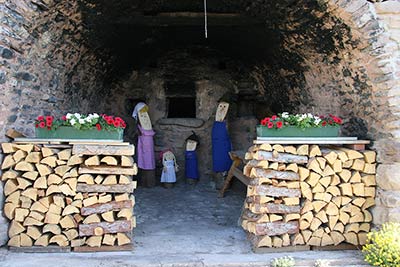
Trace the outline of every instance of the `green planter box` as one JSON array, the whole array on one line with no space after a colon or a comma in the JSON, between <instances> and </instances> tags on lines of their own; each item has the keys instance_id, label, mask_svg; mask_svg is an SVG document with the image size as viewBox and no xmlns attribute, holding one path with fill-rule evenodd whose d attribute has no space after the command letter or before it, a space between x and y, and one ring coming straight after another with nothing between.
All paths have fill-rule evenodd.
<instances>
[{"instance_id":1,"label":"green planter box","mask_svg":"<svg viewBox=\"0 0 400 267\"><path fill-rule=\"evenodd\" d=\"M55 130L49 130L41 128L35 128L35 132L36 138L51 139L95 139L118 140L123 140L123 130L125 129L120 128L114 131L100 130L99 132L96 128L85 130L79 130L75 128L71 127L64 126L60 126Z\"/></svg>"},{"instance_id":2,"label":"green planter box","mask_svg":"<svg viewBox=\"0 0 400 267\"><path fill-rule=\"evenodd\" d=\"M297 127L291 126L286 126L280 129L272 128L274 129L269 129L268 127L259 125L257 128L257 136L260 137L339 137L339 132L340 126L328 126L316 128L308 128L302 129Z\"/></svg>"}]
</instances>

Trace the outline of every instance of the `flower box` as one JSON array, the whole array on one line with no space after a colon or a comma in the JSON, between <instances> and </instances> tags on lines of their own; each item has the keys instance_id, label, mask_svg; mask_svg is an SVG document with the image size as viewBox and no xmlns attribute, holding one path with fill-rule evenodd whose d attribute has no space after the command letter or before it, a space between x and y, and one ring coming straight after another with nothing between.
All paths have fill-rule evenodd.
<instances>
[{"instance_id":1,"label":"flower box","mask_svg":"<svg viewBox=\"0 0 400 267\"><path fill-rule=\"evenodd\" d=\"M260 137L339 137L339 132L340 126L336 125L336 126L313 127L307 128L301 128L294 126L286 126L279 129L277 128L269 128L266 126L259 125L257 128L257 136Z\"/></svg>"},{"instance_id":2,"label":"flower box","mask_svg":"<svg viewBox=\"0 0 400 267\"><path fill-rule=\"evenodd\" d=\"M97 130L96 128L90 129L83 129L85 130L79 129L79 130L73 127L65 126L61 126L54 130L49 130L45 128L36 128L35 131L36 138L51 139L94 139L117 140L123 140L123 133L124 129L120 128L113 130Z\"/></svg>"}]
</instances>

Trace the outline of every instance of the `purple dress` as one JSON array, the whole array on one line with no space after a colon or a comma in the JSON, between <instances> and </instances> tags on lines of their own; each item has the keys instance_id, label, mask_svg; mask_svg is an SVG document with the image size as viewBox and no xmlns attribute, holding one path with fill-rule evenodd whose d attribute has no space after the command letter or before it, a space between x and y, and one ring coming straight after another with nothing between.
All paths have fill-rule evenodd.
<instances>
[{"instance_id":1,"label":"purple dress","mask_svg":"<svg viewBox=\"0 0 400 267\"><path fill-rule=\"evenodd\" d=\"M152 130L144 130L139 124L138 126L139 132L140 134L138 138L137 152L138 154L138 167L145 170L153 170L155 169L155 165L154 144L153 137L156 133Z\"/></svg>"}]
</instances>

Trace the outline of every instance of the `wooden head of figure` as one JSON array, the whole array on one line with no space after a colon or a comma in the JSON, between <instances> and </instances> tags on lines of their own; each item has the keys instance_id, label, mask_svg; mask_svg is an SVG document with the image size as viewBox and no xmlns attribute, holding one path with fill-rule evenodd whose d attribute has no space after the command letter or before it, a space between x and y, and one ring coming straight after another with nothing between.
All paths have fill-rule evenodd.
<instances>
[{"instance_id":1,"label":"wooden head of figure","mask_svg":"<svg viewBox=\"0 0 400 267\"><path fill-rule=\"evenodd\" d=\"M225 118L227 114L229 107L229 103L225 102L219 102L217 109L215 121L220 122L224 121Z\"/></svg>"},{"instance_id":2,"label":"wooden head of figure","mask_svg":"<svg viewBox=\"0 0 400 267\"><path fill-rule=\"evenodd\" d=\"M169 151L164 152L162 156L162 162L164 167L167 165L165 165L167 161L173 161L175 166L175 171L177 172L178 170L178 166L176 162L176 158L172 151L168 150Z\"/></svg>"},{"instance_id":3,"label":"wooden head of figure","mask_svg":"<svg viewBox=\"0 0 400 267\"><path fill-rule=\"evenodd\" d=\"M138 119L141 126L142 126L144 130L152 130L152 125L149 114L148 113L148 107L145 103L141 102L136 105L132 115L137 121Z\"/></svg>"},{"instance_id":4,"label":"wooden head of figure","mask_svg":"<svg viewBox=\"0 0 400 267\"><path fill-rule=\"evenodd\" d=\"M195 151L197 147L199 144L199 139L197 135L192 131L193 134L186 139L186 151Z\"/></svg>"}]
</instances>

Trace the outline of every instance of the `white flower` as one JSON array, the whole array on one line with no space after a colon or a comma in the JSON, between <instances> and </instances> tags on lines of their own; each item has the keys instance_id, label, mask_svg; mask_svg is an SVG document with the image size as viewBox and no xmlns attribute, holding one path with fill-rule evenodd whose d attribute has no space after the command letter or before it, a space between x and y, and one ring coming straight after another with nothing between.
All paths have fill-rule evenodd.
<instances>
[{"instance_id":1,"label":"white flower","mask_svg":"<svg viewBox=\"0 0 400 267\"><path fill-rule=\"evenodd\" d=\"M99 115L97 113L93 113L93 117L95 118L99 118Z\"/></svg>"},{"instance_id":2,"label":"white flower","mask_svg":"<svg viewBox=\"0 0 400 267\"><path fill-rule=\"evenodd\" d=\"M281 118L288 118L289 117L289 113L287 112L283 112L281 116L283 117Z\"/></svg>"},{"instance_id":3,"label":"white flower","mask_svg":"<svg viewBox=\"0 0 400 267\"><path fill-rule=\"evenodd\" d=\"M70 120L71 125L73 125L77 122L76 121L74 118Z\"/></svg>"},{"instance_id":4,"label":"white flower","mask_svg":"<svg viewBox=\"0 0 400 267\"><path fill-rule=\"evenodd\" d=\"M68 119L72 119L70 118L74 115L73 114L69 113L67 113L66 118Z\"/></svg>"},{"instance_id":5,"label":"white flower","mask_svg":"<svg viewBox=\"0 0 400 267\"><path fill-rule=\"evenodd\" d=\"M322 121L321 120L320 118L316 118L314 122L315 125L320 125L318 124Z\"/></svg>"},{"instance_id":6,"label":"white flower","mask_svg":"<svg viewBox=\"0 0 400 267\"><path fill-rule=\"evenodd\" d=\"M75 113L74 116L78 119L82 118L80 117L82 116L78 113Z\"/></svg>"},{"instance_id":7,"label":"white flower","mask_svg":"<svg viewBox=\"0 0 400 267\"><path fill-rule=\"evenodd\" d=\"M313 118L314 116L310 113L308 113L307 116L309 118Z\"/></svg>"},{"instance_id":8,"label":"white flower","mask_svg":"<svg viewBox=\"0 0 400 267\"><path fill-rule=\"evenodd\" d=\"M80 118L79 117L79 122L80 124L84 124L85 122L85 120Z\"/></svg>"}]
</instances>

